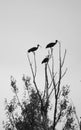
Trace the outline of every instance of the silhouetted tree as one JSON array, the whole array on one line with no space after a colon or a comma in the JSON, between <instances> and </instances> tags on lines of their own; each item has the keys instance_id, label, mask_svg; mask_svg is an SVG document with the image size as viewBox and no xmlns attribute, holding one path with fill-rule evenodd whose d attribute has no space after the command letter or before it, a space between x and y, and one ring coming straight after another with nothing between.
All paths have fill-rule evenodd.
<instances>
[{"instance_id":1,"label":"silhouetted tree","mask_svg":"<svg viewBox=\"0 0 81 130\"><path fill-rule=\"evenodd\" d=\"M52 48L56 45L54 42L54 46L47 48L51 50L49 52L48 50L48 55L42 62L42 64L45 64L45 83L44 90L42 93L38 88L38 86L36 81L37 71L36 52L37 48L38 50L38 45L35 51L31 54L34 56L34 68L30 59L30 53L28 53L33 51L28 50L27 55L27 56L31 70L33 79L34 88L33 89L30 82L30 78L28 77L23 76L23 78L22 78L25 84L25 91L28 93L27 98L25 94L24 97L24 98L22 102L20 102L18 95L18 89L16 84L16 80L11 76L11 84L13 91L15 94L14 98L8 104L6 99L6 108L8 120L5 124L4 126L5 130L10 130L8 129L15 130L28 130L26 129L33 130L56 130L57 124L60 124L58 123L63 122L63 130L66 130L75 129L77 125L75 119L76 118L79 124L78 118L75 110L73 105L68 97L69 91L69 87L68 85L64 85L63 87L62 83L61 85L62 79L65 75L67 70L67 67L63 73L63 68L65 60L66 54L66 49L63 56L63 59L61 55L61 43L58 41L55 42L59 44L59 50L58 54L59 54L57 58L59 62L58 63L59 69L56 70L55 67L54 53L53 52L54 48ZM52 112L53 110L53 117L51 125L50 124L51 121L48 115L50 108L51 101L51 97L53 98L52 102L53 106L51 109ZM17 108L19 109L20 107L21 111L19 116L16 112Z\"/></svg>"},{"instance_id":2,"label":"silhouetted tree","mask_svg":"<svg viewBox=\"0 0 81 130\"><path fill-rule=\"evenodd\" d=\"M63 68L65 60L66 54L66 50L65 50L63 58L62 59L61 52L61 44L57 39L55 43L51 43L46 46L46 48L50 49L50 51L48 51L48 53L47 57L41 62L45 64L45 85L43 94L43 98L45 102L44 104L41 97L41 96L39 92L38 86L36 80L37 69L36 56L36 52L34 52L34 67L36 68L33 68L33 66L31 62L30 57L28 53L27 54L28 59L32 74L33 79L33 83L37 91L37 93L39 97L41 104L41 112L43 120L46 125L45 126L46 130L48 129L47 124L48 111L50 98L52 95L54 98L54 110L53 115L54 113L53 120L52 129L55 130L57 125L62 118L66 117L67 113L70 103L68 99L68 96L69 90L67 86L66 87L62 87L62 83L61 85L62 79L65 75L67 71L67 67L63 73ZM55 45L56 45L57 42L59 45L59 53L58 51L59 57L58 56L59 65L59 69L57 71L55 70L54 53L53 53ZM74 113L75 115L75 112Z\"/></svg>"}]
</instances>

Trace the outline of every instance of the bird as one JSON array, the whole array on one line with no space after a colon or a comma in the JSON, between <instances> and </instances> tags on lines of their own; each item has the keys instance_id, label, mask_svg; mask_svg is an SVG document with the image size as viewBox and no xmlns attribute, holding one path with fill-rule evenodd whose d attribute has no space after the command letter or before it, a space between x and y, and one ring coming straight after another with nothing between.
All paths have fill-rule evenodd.
<instances>
[{"instance_id":1,"label":"bird","mask_svg":"<svg viewBox=\"0 0 81 130\"><path fill-rule=\"evenodd\" d=\"M47 57L43 59L42 64L44 63L48 63L50 57L49 56L48 54Z\"/></svg>"},{"instance_id":2,"label":"bird","mask_svg":"<svg viewBox=\"0 0 81 130\"><path fill-rule=\"evenodd\" d=\"M55 42L50 42L52 43L47 44L46 48L53 48L51 47L55 46L58 41L59 40L55 40Z\"/></svg>"},{"instance_id":3,"label":"bird","mask_svg":"<svg viewBox=\"0 0 81 130\"><path fill-rule=\"evenodd\" d=\"M33 47L28 50L28 53L33 52L34 52L38 49L40 45L38 43L37 47Z\"/></svg>"}]
</instances>

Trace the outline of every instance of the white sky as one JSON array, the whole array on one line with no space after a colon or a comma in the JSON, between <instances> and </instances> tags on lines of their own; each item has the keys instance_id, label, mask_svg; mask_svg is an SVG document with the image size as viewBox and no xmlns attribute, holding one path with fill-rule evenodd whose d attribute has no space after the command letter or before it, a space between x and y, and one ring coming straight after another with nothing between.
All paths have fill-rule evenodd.
<instances>
[{"instance_id":1,"label":"white sky","mask_svg":"<svg viewBox=\"0 0 81 130\"><path fill-rule=\"evenodd\" d=\"M62 45L62 50L67 49L67 54L65 66L68 67L67 78L64 83L70 85L71 93L71 97L75 105L78 115L79 116L81 116L81 81L80 83L81 77L81 25L81 0L28 0L4 0L2 1L0 0L0 90L0 116L0 124L2 123L1 122L4 118L3 114L4 104L4 98L8 97L9 98L13 95L11 94L10 81L10 76L13 75L16 79L19 82L17 83L21 82L22 76L24 74L30 76L30 69L26 55L26 51L31 47L36 45L39 44L44 48L48 43L56 40L57 39L61 41ZM39 76L38 80L39 82L41 77L42 79L42 73L40 67L40 62L45 55L46 50L44 54L44 49L41 49L37 52L39 64Z\"/></svg>"}]
</instances>

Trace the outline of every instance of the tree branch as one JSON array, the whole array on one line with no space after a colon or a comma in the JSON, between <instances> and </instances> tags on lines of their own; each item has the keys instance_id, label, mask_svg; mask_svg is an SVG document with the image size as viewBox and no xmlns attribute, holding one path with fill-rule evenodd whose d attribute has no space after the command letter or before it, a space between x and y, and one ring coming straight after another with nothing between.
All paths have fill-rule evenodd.
<instances>
[{"instance_id":1,"label":"tree branch","mask_svg":"<svg viewBox=\"0 0 81 130\"><path fill-rule=\"evenodd\" d=\"M32 66L28 53L27 54L27 55L30 66L33 77L33 80L35 78Z\"/></svg>"},{"instance_id":2,"label":"tree branch","mask_svg":"<svg viewBox=\"0 0 81 130\"><path fill-rule=\"evenodd\" d=\"M65 71L62 75L61 77L61 81L62 79L65 75L67 71L67 67ZM50 97L54 89L53 87L49 95ZM56 87L57 86L59 81L56 83Z\"/></svg>"},{"instance_id":3,"label":"tree branch","mask_svg":"<svg viewBox=\"0 0 81 130\"><path fill-rule=\"evenodd\" d=\"M62 113L61 109L60 112L56 121L56 126L59 121L61 117L61 111Z\"/></svg>"},{"instance_id":4,"label":"tree branch","mask_svg":"<svg viewBox=\"0 0 81 130\"><path fill-rule=\"evenodd\" d=\"M37 84L36 84L34 72L32 66L28 53L27 54L27 55L30 66L33 77L33 82L36 89L38 95L42 105L42 103L41 94L40 96L39 91L37 87Z\"/></svg>"},{"instance_id":5,"label":"tree branch","mask_svg":"<svg viewBox=\"0 0 81 130\"><path fill-rule=\"evenodd\" d=\"M62 68L65 61L66 54L67 50L65 49L64 55L61 65Z\"/></svg>"},{"instance_id":6,"label":"tree branch","mask_svg":"<svg viewBox=\"0 0 81 130\"><path fill-rule=\"evenodd\" d=\"M61 63L61 43L59 43L59 78L57 90L57 98L58 96L58 95L60 89L61 79L62 70Z\"/></svg>"},{"instance_id":7,"label":"tree branch","mask_svg":"<svg viewBox=\"0 0 81 130\"><path fill-rule=\"evenodd\" d=\"M37 70L36 61L35 52L32 54L34 54L34 58L35 70L35 75L34 76L36 77Z\"/></svg>"}]
</instances>

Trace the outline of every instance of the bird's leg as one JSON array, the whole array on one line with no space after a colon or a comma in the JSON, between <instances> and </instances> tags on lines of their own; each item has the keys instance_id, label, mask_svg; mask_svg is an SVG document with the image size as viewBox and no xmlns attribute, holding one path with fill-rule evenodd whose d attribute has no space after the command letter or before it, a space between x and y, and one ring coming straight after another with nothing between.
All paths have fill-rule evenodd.
<instances>
[{"instance_id":1,"label":"bird's leg","mask_svg":"<svg viewBox=\"0 0 81 130\"><path fill-rule=\"evenodd\" d=\"M34 56L34 60L35 70L35 78L36 76L37 69L36 62L36 57L35 52L33 52Z\"/></svg>"}]
</instances>

